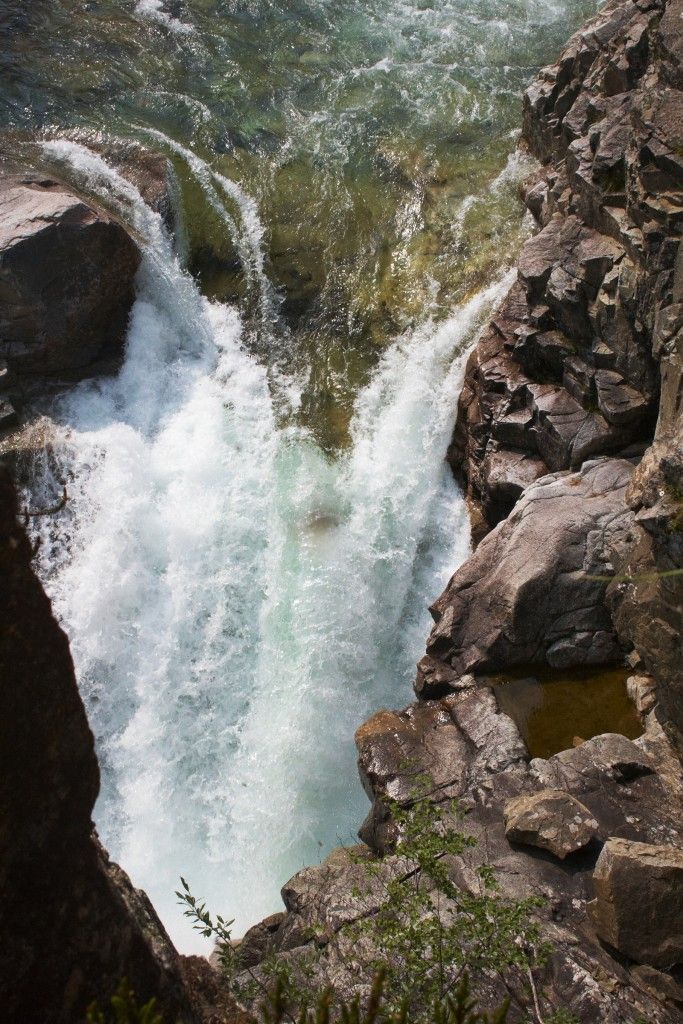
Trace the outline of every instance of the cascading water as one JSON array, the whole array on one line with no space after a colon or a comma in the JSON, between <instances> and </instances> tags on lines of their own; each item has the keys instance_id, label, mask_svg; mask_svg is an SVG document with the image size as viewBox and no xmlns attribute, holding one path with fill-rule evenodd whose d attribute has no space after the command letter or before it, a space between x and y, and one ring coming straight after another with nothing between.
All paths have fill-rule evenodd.
<instances>
[{"instance_id":1,"label":"cascading water","mask_svg":"<svg viewBox=\"0 0 683 1024\"><path fill-rule=\"evenodd\" d=\"M173 889L181 872L242 928L276 907L277 889L292 871L355 832L364 801L354 776L352 734L363 717L408 682L427 627L425 596L436 592L468 550L467 516L443 462L466 345L507 284L505 278L471 300L450 319L396 340L356 403L350 451L338 460L329 459L301 427L276 425L265 369L242 349L237 314L203 298L179 265L159 218L103 160L71 142L48 146L93 192L107 192L146 240L125 363L117 378L74 389L53 411L56 434L42 477L42 491L65 478L70 499L60 519L45 526L40 563L58 614L67 627L103 765L104 785L96 820L108 847L148 892L179 943L189 943L174 906Z\"/></svg>"},{"instance_id":2,"label":"cascading water","mask_svg":"<svg viewBox=\"0 0 683 1024\"><path fill-rule=\"evenodd\" d=\"M407 0L293 0L264 6L236 0L105 0L74 13L74 0L30 5L7 0L15 27L4 50L1 117L6 128L41 135L43 160L117 212L142 241L143 255L123 366L116 377L77 384L50 407L27 501L46 507L65 482L69 500L57 515L31 520L42 539L37 563L71 644L102 767L102 791L94 815L105 845L147 892L182 950L203 948L174 902L180 874L221 914L236 918L235 934L279 905L278 890L291 873L353 836L368 806L355 775L353 731L377 706L404 704L430 622L425 608L469 549L467 511L444 463L467 348L510 282L503 272L523 234L514 185L525 169L513 156L521 85L566 36L568 16L581 21L595 1ZM131 185L86 146L63 139L67 129L83 138L105 130L152 145L172 157L182 184L193 278L183 267L161 222Z\"/></svg>"}]
</instances>

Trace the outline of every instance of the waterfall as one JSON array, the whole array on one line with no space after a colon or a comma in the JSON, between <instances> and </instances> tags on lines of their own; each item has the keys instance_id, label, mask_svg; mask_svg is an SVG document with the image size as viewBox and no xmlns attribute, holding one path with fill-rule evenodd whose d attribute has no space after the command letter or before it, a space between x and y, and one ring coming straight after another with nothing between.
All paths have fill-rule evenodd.
<instances>
[{"instance_id":1,"label":"waterfall","mask_svg":"<svg viewBox=\"0 0 683 1024\"><path fill-rule=\"evenodd\" d=\"M140 239L143 254L122 369L115 378L81 383L57 401L51 413L51 446L35 461L34 500L67 483L68 503L55 518L33 521L42 538L38 566L68 635L102 766L102 791L94 813L99 833L113 857L146 889L175 942L186 951L206 948L182 917L172 894L182 873L213 910L236 919L235 935L278 906L278 890L291 873L352 837L367 808L354 771L353 731L365 716L384 703L403 704L429 623L426 608L469 549L468 521L463 501L443 461L467 354L479 328L511 283L509 275L477 294L440 323L429 322L394 340L356 400L349 450L333 459L323 453L305 429L277 420L268 369L242 346L242 324L235 309L206 300L180 265L161 220L134 189L99 157L73 142L47 143L48 153L94 194L112 202ZM258 211L206 167L195 163L193 169L220 204L216 183L238 203L254 272L263 275Z\"/></svg>"}]
</instances>

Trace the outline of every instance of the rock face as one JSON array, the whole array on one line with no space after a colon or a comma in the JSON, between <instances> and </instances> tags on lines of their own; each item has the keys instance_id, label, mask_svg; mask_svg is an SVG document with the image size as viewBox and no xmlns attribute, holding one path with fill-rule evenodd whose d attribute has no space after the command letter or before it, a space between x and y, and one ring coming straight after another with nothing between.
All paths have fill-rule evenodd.
<instances>
[{"instance_id":1,"label":"rock face","mask_svg":"<svg viewBox=\"0 0 683 1024\"><path fill-rule=\"evenodd\" d=\"M623 529L612 531L606 556L616 577L601 605L600 617L609 616L621 647L634 648L657 683L659 711L673 740L683 752L683 687L681 680L683 613L683 415L683 249L680 242L683 219L683 124L681 0L619 3L612 1L570 41L557 64L544 70L524 98L524 139L544 168L528 186L526 200L541 229L521 251L517 283L469 360L449 460L470 495L476 542L510 513L526 488L546 472L572 468L597 455L622 452L637 456L654 439L625 494ZM442 618L446 611L442 598L435 607Z\"/></svg>"},{"instance_id":2,"label":"rock face","mask_svg":"<svg viewBox=\"0 0 683 1024\"><path fill-rule=\"evenodd\" d=\"M0 726L0 994L3 1020L18 1024L70 1024L84 1019L85 1006L95 998L104 1006L122 978L127 977L141 999L157 996L170 1021L195 1021L181 977L179 959L145 894L133 888L125 873L107 857L94 835L91 814L100 783L93 741L76 684L67 639L52 616L50 604L30 566L31 550L24 531L17 521L16 496L6 471L0 467L0 677L3 707Z\"/></svg>"},{"instance_id":3,"label":"rock face","mask_svg":"<svg viewBox=\"0 0 683 1024\"><path fill-rule=\"evenodd\" d=\"M676 2L652 4L612 3L570 41L558 64L544 71L525 96L524 133L528 146L547 168L529 188L527 202L543 229L527 243L519 259L519 282L469 361L450 458L482 518L479 535L507 515L524 486L544 471L572 468L593 455L619 451L631 443L648 440L657 415L663 345L674 350L681 323L681 308L673 273L678 247L683 166L680 161L681 101Z\"/></svg>"},{"instance_id":4,"label":"rock face","mask_svg":"<svg viewBox=\"0 0 683 1024\"><path fill-rule=\"evenodd\" d=\"M604 735L546 760L530 761L513 723L498 710L492 691L472 681L441 700L420 701L399 712L379 712L358 731L359 771L374 805L360 832L366 846L335 850L321 865L302 870L282 888L285 916L268 920L244 937L252 972L259 976L259 962L272 953L309 973L314 984L330 984L344 996L368 983L368 965L376 955L369 939L348 931L348 925L373 913L383 902L386 883L406 870L392 851L396 836L389 809L392 801L410 802L421 775L430 774L434 783L431 798L438 802L457 798L467 816L461 826L479 841L464 859L452 862L452 879L462 888L476 889L480 865L492 865L503 892L512 898L543 897L538 916L544 938L551 943L554 952L547 966L535 972L542 1013L548 1016L557 1008L569 1009L585 1024L618 1024L642 1018L664 1024L676 1024L681 1013L665 999L678 988L672 975L656 971L642 980L602 946L593 927L589 906L594 897L592 877L601 844L611 837L627 839L630 845L677 843L683 824L679 779L665 735L651 715L646 736L634 743L621 736ZM506 817L513 808L521 822L528 811L539 813L553 841L534 850L506 836ZM510 1021L529 1020L523 979L506 978L513 997ZM493 1006L506 992L500 978L476 977L476 989ZM547 848L557 840L565 853L563 837L571 822L579 829L570 839L578 848L577 835L584 845L564 859ZM370 876L363 864L379 854ZM651 889L654 907L663 898ZM524 841L532 837L527 825Z\"/></svg>"},{"instance_id":5,"label":"rock face","mask_svg":"<svg viewBox=\"0 0 683 1024\"><path fill-rule=\"evenodd\" d=\"M523 796L510 801L505 807L505 834L510 841L545 849L561 860L588 845L597 833L598 823L587 808L572 796L560 790L542 790L530 796Z\"/></svg>"},{"instance_id":6,"label":"rock face","mask_svg":"<svg viewBox=\"0 0 683 1024\"><path fill-rule=\"evenodd\" d=\"M484 539L473 556L457 572L431 610L436 622L427 645L428 655L450 666L456 674L499 670L520 664L546 663L554 667L599 664L619 660L622 654L605 603L605 574L610 570L609 537L624 530L629 514L623 498L634 468L626 461L605 459L586 463L577 473L547 475L528 487L510 516Z\"/></svg>"},{"instance_id":7,"label":"rock face","mask_svg":"<svg viewBox=\"0 0 683 1024\"><path fill-rule=\"evenodd\" d=\"M683 962L683 851L670 846L658 846L611 838L605 845L598 860L593 877L595 900L590 905L591 916L601 939L631 959L657 967L670 968Z\"/></svg>"},{"instance_id":8,"label":"rock face","mask_svg":"<svg viewBox=\"0 0 683 1024\"><path fill-rule=\"evenodd\" d=\"M121 225L53 180L38 180L31 176L0 180L0 355L13 375L39 374L44 375L67 374L80 371L104 354L120 351L133 298L133 283L139 260L138 248Z\"/></svg>"}]
</instances>

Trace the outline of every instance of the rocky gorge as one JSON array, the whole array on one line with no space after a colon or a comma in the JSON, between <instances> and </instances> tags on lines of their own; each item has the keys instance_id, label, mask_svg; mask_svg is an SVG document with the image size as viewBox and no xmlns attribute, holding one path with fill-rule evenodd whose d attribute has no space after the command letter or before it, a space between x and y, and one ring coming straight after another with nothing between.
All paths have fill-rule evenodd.
<instances>
[{"instance_id":1,"label":"rocky gorge","mask_svg":"<svg viewBox=\"0 0 683 1024\"><path fill-rule=\"evenodd\" d=\"M566 1007L582 1022L676 1022L683 1006L683 849L681 583L683 255L680 245L683 198L683 6L678 0L608 3L526 91L523 141L542 167L525 186L525 200L539 227L520 253L516 282L469 357L448 459L468 496L476 548L431 608L434 624L415 679L416 702L400 711L380 710L356 732L360 777L372 804L353 857L344 847L296 875L282 889L285 910L247 932L237 952L252 974L273 953L295 968L315 950L315 981L345 995L366 983L373 950L356 948L346 929L361 913L355 893L362 858L378 858L380 874L395 871L393 804L410 805L416 772L429 775L435 803L458 799L478 846L451 869L459 887L475 887L478 867L491 864L506 895L543 898L537 917L554 953L535 978L536 1003L523 976L475 978L491 1005L510 993L512 1020L544 1019ZM76 1021L93 998L106 999L123 975L144 999L155 994L168 1021L231 1020L242 1014L207 960L178 957L148 901L108 859L90 828L99 779L92 738L77 689L67 641L30 566L32 554L9 479L3 474L1 504L3 717L0 876L5 893L0 993L10 1021ZM118 356L139 258L134 240L116 218L51 178L12 171L3 181L0 214L0 335L4 360L5 421L10 427L25 391ZM535 757L498 697L506 681L540 672L599 674L604 667L624 666L643 734L633 740L614 732L583 738L548 757Z\"/></svg>"}]
</instances>

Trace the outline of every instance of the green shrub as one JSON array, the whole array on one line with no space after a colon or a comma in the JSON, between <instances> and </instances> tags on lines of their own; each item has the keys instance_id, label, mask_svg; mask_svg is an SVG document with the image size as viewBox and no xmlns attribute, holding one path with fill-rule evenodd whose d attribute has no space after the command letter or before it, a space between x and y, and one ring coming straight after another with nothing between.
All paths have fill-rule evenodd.
<instances>
[{"instance_id":1,"label":"green shrub","mask_svg":"<svg viewBox=\"0 0 683 1024\"><path fill-rule=\"evenodd\" d=\"M109 1012L105 1014L99 1007L96 1002L90 1005L86 1014L86 1024L164 1024L162 1016L158 1014L156 1000L152 999L143 1005L139 1006L134 992L125 977L119 984L115 993L111 998Z\"/></svg>"}]
</instances>

